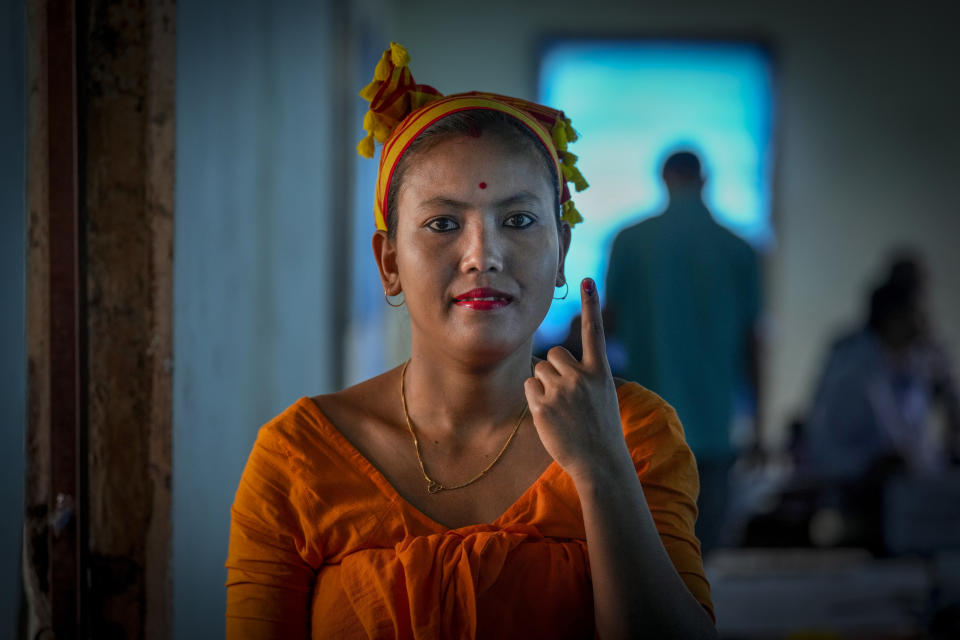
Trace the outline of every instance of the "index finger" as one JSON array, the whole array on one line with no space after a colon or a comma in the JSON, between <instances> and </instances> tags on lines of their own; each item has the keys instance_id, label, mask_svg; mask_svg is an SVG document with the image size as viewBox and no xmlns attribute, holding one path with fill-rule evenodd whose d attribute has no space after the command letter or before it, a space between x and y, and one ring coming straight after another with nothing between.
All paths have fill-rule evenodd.
<instances>
[{"instance_id":1,"label":"index finger","mask_svg":"<svg viewBox=\"0 0 960 640\"><path fill-rule=\"evenodd\" d=\"M596 369L608 366L607 364L601 307L595 282L590 278L584 278L581 283L581 335L583 351L582 361L589 369Z\"/></svg>"}]
</instances>

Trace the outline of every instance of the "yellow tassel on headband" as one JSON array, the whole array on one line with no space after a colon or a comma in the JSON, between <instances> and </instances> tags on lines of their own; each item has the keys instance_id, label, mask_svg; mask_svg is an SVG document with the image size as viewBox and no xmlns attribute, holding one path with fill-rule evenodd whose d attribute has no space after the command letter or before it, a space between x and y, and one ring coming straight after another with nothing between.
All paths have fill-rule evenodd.
<instances>
[{"instance_id":1,"label":"yellow tassel on headband","mask_svg":"<svg viewBox=\"0 0 960 640\"><path fill-rule=\"evenodd\" d=\"M556 164L561 207L561 219L573 227L583 219L573 204L567 182L571 182L578 192L587 188L588 184L576 166L577 156L567 151L568 144L577 140L577 134L563 112L524 100L490 93L474 92L444 96L431 86L415 84L408 68L410 58L405 48L396 43L391 43L376 67L374 78L359 94L371 103L364 119L363 127L367 134L356 147L362 157L372 158L374 154L374 140L382 144L375 200L375 220L377 229L386 230L387 197L391 178L402 155L417 136L439 119L454 112L475 109L485 109L503 112L522 122L537 136Z\"/></svg>"}]
</instances>

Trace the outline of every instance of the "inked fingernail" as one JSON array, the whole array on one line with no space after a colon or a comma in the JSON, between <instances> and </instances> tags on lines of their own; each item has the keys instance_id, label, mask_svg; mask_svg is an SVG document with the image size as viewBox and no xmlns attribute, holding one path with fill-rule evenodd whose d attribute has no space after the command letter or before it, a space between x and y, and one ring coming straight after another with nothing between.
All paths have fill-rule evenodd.
<instances>
[{"instance_id":1,"label":"inked fingernail","mask_svg":"<svg viewBox=\"0 0 960 640\"><path fill-rule=\"evenodd\" d=\"M584 289L587 294L592 295L595 289L595 285L593 279L587 278L584 282Z\"/></svg>"}]
</instances>

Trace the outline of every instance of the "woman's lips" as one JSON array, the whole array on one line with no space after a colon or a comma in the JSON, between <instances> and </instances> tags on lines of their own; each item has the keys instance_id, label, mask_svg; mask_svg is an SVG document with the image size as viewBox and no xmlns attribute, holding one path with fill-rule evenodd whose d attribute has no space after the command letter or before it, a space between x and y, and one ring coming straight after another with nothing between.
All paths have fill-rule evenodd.
<instances>
[{"instance_id":1,"label":"woman's lips","mask_svg":"<svg viewBox=\"0 0 960 640\"><path fill-rule=\"evenodd\" d=\"M498 290L484 287L485 288L477 288L458 295L453 299L456 305L476 310L491 310L501 308L509 305L512 301L512 296Z\"/></svg>"}]
</instances>

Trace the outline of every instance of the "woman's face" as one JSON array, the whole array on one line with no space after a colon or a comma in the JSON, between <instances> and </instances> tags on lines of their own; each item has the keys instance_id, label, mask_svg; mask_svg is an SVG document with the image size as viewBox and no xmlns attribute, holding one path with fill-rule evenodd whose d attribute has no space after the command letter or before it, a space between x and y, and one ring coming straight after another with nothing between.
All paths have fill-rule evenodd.
<instances>
[{"instance_id":1,"label":"woman's face","mask_svg":"<svg viewBox=\"0 0 960 640\"><path fill-rule=\"evenodd\" d=\"M485 134L475 138L464 136L444 140L413 158L399 191L396 237L387 241L387 259L380 262L386 288L393 293L402 290L410 315L415 340L423 340L423 347L440 349L457 357L492 361L505 356L527 344L550 306L555 286L560 283L563 259L569 242L569 228L564 224L559 233L556 221L554 183L535 151L517 152L495 135Z\"/></svg>"}]
</instances>

